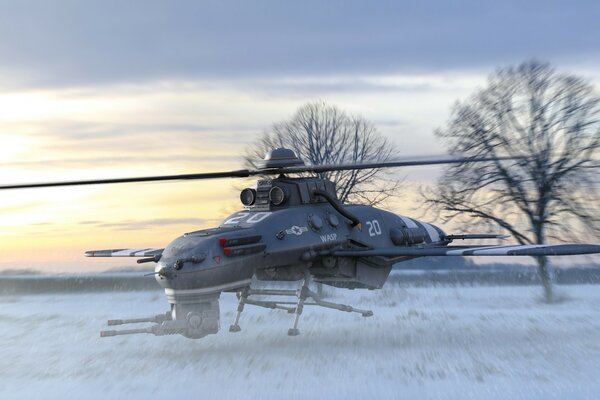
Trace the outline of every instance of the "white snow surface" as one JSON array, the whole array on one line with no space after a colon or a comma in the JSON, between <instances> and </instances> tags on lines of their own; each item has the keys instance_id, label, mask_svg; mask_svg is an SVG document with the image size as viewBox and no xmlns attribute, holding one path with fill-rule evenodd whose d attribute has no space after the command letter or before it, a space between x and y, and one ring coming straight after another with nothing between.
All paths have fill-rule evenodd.
<instances>
[{"instance_id":1,"label":"white snow surface","mask_svg":"<svg viewBox=\"0 0 600 400\"><path fill-rule=\"evenodd\" d=\"M328 300L373 309L374 317L369 317L306 306L300 322L300 337L287 337L293 316L281 311L247 306L240 323L242 331L238 333L227 332L237 307L234 294L221 295L221 332L194 341L180 336L157 337L146 335L99 338L107 319L147 316L162 313L169 308L161 292L142 292L13 296L0 297L0 399L7 399L168 399L365 399L369 398L410 399L600 399L600 287L595 285L567 286L560 289L566 300L549 306L539 301L540 287L405 287L390 285L379 291L355 291L327 289Z\"/></svg>"}]
</instances>

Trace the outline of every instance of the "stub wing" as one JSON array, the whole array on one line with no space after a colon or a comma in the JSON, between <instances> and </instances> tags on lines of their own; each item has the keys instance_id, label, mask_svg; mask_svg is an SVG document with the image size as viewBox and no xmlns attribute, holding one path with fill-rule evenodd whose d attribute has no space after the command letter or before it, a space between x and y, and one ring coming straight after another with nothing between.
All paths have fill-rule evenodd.
<instances>
[{"instance_id":1,"label":"stub wing","mask_svg":"<svg viewBox=\"0 0 600 400\"><path fill-rule=\"evenodd\" d=\"M369 257L373 256L394 257L411 256L409 257L432 256L549 256L589 254L600 253L600 245L590 244L561 244L559 245L523 245L501 246L451 246L429 247L395 247L368 249L344 250L340 250L333 253L334 256L357 257Z\"/></svg>"},{"instance_id":2,"label":"stub wing","mask_svg":"<svg viewBox=\"0 0 600 400\"><path fill-rule=\"evenodd\" d=\"M86 251L85 254L86 257L153 257L162 255L164 249L148 248L144 248L140 249L119 249L97 250Z\"/></svg>"}]
</instances>

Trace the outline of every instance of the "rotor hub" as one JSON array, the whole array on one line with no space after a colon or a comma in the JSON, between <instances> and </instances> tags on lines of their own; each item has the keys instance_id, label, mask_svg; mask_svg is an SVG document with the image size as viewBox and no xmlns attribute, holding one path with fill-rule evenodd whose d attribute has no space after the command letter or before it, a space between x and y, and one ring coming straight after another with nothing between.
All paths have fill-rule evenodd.
<instances>
[{"instance_id":1,"label":"rotor hub","mask_svg":"<svg viewBox=\"0 0 600 400\"><path fill-rule=\"evenodd\" d=\"M258 163L258 167L261 169L279 168L295 166L304 166L305 164L296 154L293 150L285 148L278 148L267 152L263 160Z\"/></svg>"}]
</instances>

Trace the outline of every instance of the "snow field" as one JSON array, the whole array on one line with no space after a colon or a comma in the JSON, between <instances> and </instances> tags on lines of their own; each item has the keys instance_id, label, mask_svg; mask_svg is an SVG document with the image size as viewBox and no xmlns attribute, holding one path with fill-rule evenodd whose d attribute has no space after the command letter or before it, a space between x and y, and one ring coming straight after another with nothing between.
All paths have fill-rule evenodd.
<instances>
[{"instance_id":1,"label":"snow field","mask_svg":"<svg viewBox=\"0 0 600 400\"><path fill-rule=\"evenodd\" d=\"M395 398L458 399L598 399L600 395L600 286L590 285L560 287L566 300L549 306L538 301L541 288L520 286L486 287L434 287L418 288L390 285L379 291L327 289L327 299L373 310L375 316L369 317L306 306L300 322L300 337L287 337L294 316L282 311L247 306L240 321L242 332L229 334L228 327L234 317L237 300L232 293L221 296L221 331L197 341L178 336L158 337L145 335L99 338L99 331L106 328L106 319L148 316L164 312L169 308L161 291L60 295L0 296L0 399L39 398L146 399L150 398L203 399L249 398L258 399L295 399L318 398L336 399Z\"/></svg>"}]
</instances>

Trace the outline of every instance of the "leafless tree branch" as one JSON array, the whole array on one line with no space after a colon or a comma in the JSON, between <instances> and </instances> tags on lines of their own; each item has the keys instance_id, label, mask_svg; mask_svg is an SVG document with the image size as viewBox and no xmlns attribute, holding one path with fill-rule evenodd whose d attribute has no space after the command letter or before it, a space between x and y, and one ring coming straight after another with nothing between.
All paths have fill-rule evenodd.
<instances>
[{"instance_id":1,"label":"leafless tree branch","mask_svg":"<svg viewBox=\"0 0 600 400\"><path fill-rule=\"evenodd\" d=\"M378 133L374 125L361 117L348 115L336 107L321 102L303 104L291 119L274 124L268 131L264 132L260 139L249 147L246 152L246 164L253 166L254 160L262 158L267 151L281 146L294 150L304 161L314 165L328 164L378 162L391 160L396 152L395 146L386 138ZM338 198L344 202L356 202L377 205L398 194L400 183L390 172L380 169L370 170L353 170L325 172L316 174L321 178L330 180L336 184Z\"/></svg>"},{"instance_id":2,"label":"leafless tree branch","mask_svg":"<svg viewBox=\"0 0 600 400\"><path fill-rule=\"evenodd\" d=\"M544 243L547 238L567 237L573 232L575 223L586 227L586 232L596 238L600 234L598 185L599 179L598 160L600 156L600 100L591 84L578 77L557 72L548 64L532 61L517 66L501 69L489 77L488 85L474 94L470 99L456 104L447 127L435 133L446 141L451 153L474 156L503 156L526 157L514 162L501 161L485 164L464 164L448 167L439 182L437 190L425 194L429 208L457 220L465 222L464 216L476 216L478 221L494 224L509 231L520 243ZM539 260L540 273L548 276L544 260Z\"/></svg>"}]
</instances>

